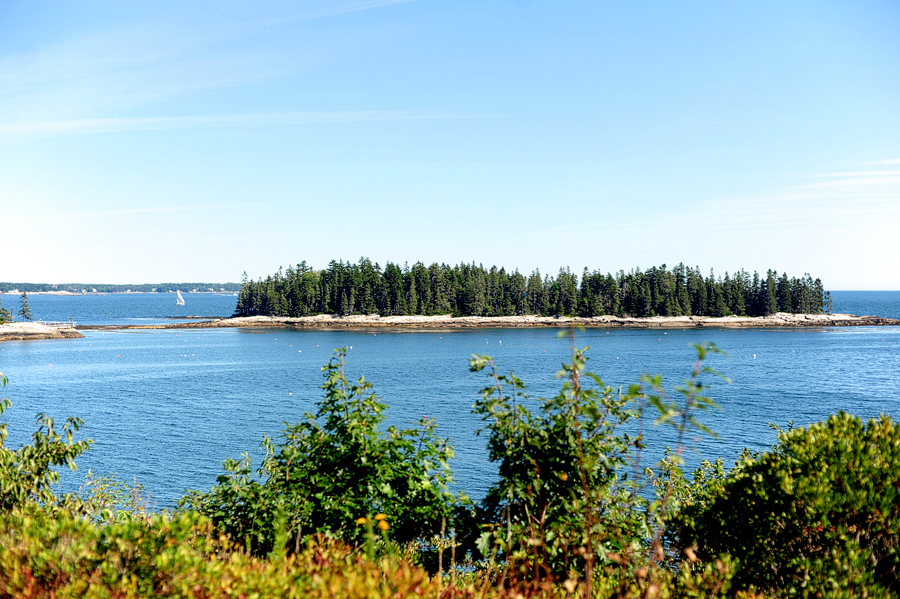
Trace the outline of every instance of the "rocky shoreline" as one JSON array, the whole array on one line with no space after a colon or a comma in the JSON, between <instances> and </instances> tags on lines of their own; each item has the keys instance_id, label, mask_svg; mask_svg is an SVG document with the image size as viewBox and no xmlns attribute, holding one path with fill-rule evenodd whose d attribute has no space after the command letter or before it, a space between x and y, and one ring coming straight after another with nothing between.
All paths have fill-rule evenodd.
<instances>
[{"instance_id":1,"label":"rocky shoreline","mask_svg":"<svg viewBox=\"0 0 900 599\"><path fill-rule=\"evenodd\" d=\"M16 322L0 324L0 342L7 341L50 339L83 338L84 336L68 323L54 324L35 322Z\"/></svg>"},{"instance_id":2,"label":"rocky shoreline","mask_svg":"<svg viewBox=\"0 0 900 599\"><path fill-rule=\"evenodd\" d=\"M439 330L473 328L525 328L529 327L564 328L579 326L590 328L632 328L636 329L691 328L752 328L775 327L788 328L809 327L884 326L900 326L900 320L873 316L858 316L845 314L813 315L778 313L767 317L659 317L639 318L603 316L589 318L573 317L543 317L530 315L495 317L455 317L448 315L429 316L321 315L302 317L284 317L260 316L223 318L199 322L188 322L154 325L87 325L77 327L82 329L264 328L313 329L430 329Z\"/></svg>"}]
</instances>

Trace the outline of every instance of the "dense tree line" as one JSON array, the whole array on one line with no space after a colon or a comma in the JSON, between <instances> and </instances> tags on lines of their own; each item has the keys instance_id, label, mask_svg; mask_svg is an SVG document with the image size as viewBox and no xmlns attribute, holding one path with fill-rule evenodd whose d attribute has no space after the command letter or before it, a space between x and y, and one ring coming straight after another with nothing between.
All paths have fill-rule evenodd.
<instances>
[{"instance_id":1,"label":"dense tree line","mask_svg":"<svg viewBox=\"0 0 900 599\"><path fill-rule=\"evenodd\" d=\"M585 268L580 278L567 268L561 268L555 278L535 270L528 276L501 268L462 263L455 266L417 262L410 267L387 262L383 268L364 257L358 263L331 261L325 270L313 270L305 261L260 280L248 280L245 273L235 312L236 316L265 315L297 317L318 314L341 314L420 315L451 314L459 316L564 315L588 317L606 315L641 317L656 316L761 316L780 312L816 314L830 311L830 297L819 280L807 274L800 278L770 270L763 275L743 270L717 277L712 271L705 278L700 270L680 264L669 270L666 265L611 274Z\"/></svg>"}]
</instances>

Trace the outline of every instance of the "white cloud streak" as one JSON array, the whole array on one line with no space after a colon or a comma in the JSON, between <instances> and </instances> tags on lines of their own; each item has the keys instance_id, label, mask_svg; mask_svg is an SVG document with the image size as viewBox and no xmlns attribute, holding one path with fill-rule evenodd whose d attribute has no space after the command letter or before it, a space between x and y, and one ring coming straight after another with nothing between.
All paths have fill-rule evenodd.
<instances>
[{"instance_id":1,"label":"white cloud streak","mask_svg":"<svg viewBox=\"0 0 900 599\"><path fill-rule=\"evenodd\" d=\"M88 118L51 121L0 124L0 134L33 136L90 133L188 129L297 125L383 121L399 121L476 118L470 116L445 113L420 113L408 111L395 110L391 111L340 111L268 113L158 117Z\"/></svg>"},{"instance_id":2,"label":"white cloud streak","mask_svg":"<svg viewBox=\"0 0 900 599\"><path fill-rule=\"evenodd\" d=\"M14 217L6 219L7 225L22 225L46 222L61 221L67 221L76 219L95 218L99 219L113 217L174 213L207 210L219 210L227 208L257 208L264 205L259 203L249 204L235 204L213 204L182 206L167 206L126 209L85 211L61 214L50 214L18 218Z\"/></svg>"},{"instance_id":3,"label":"white cloud streak","mask_svg":"<svg viewBox=\"0 0 900 599\"><path fill-rule=\"evenodd\" d=\"M236 7L210 19L199 20L196 12L187 11L183 20L150 20L93 32L25 51L12 48L0 53L0 112L4 117L6 133L13 124L21 129L32 123L85 120L136 111L146 106L211 90L229 89L255 84L309 68L327 61L332 54L340 51L347 41L323 39L315 33L298 31L298 35L287 35L292 25L407 2L413 0L370 0L347 2L326 0L280 9L270 6L268 18L259 18L260 10L255 7ZM247 46L240 43L268 33L273 42ZM89 127L88 123L76 124L68 127Z\"/></svg>"}]
</instances>

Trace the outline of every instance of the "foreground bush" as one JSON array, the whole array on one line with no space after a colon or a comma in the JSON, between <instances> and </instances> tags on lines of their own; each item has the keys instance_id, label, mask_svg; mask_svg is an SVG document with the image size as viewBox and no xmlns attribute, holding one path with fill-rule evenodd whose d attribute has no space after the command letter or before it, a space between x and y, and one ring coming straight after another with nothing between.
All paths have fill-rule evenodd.
<instances>
[{"instance_id":1,"label":"foreground bush","mask_svg":"<svg viewBox=\"0 0 900 599\"><path fill-rule=\"evenodd\" d=\"M441 531L441 523L452 517L458 499L446 489L452 478L448 463L453 454L451 445L435 435L436 422L424 418L415 429L399 430L394 427L379 431L387 406L371 390L371 385L361 378L356 385L349 382L344 373L344 350L339 350L325 367L324 398L319 402L317 414L307 414L306 421L287 426L280 444L265 439L266 457L254 478L248 459L225 462L227 473L218 477L218 484L208 493L192 492L181 504L209 516L224 532L259 556L286 548L298 552L309 535L325 533L352 543L362 542L367 530L359 520L384 513L378 524L390 530L390 537L403 543Z\"/></svg>"},{"instance_id":2,"label":"foreground bush","mask_svg":"<svg viewBox=\"0 0 900 599\"><path fill-rule=\"evenodd\" d=\"M372 559L340 542L317 536L300 553L259 558L231 545L207 519L191 512L168 519L160 516L97 525L85 519L73 517L63 509L50 514L33 506L0 516L0 597L55 598L77 597L104 598L168 597L175 598L271 597L300 598L397 598L470 599L557 598L583 596L585 585L577 582L497 585L486 570L469 576L466 580L434 577L406 560L390 555ZM665 572L652 583L622 587L615 578L602 578L591 597L634 599L641 597L725 597L733 565L726 559L691 572L686 566L675 572Z\"/></svg>"},{"instance_id":3,"label":"foreground bush","mask_svg":"<svg viewBox=\"0 0 900 599\"><path fill-rule=\"evenodd\" d=\"M864 424L859 418L842 412L807 428L782 432L773 451L741 464L724 483L711 485L709 496L703 502L684 508L677 527L682 545L696 544L702 558L727 553L741 561L734 580L739 587L753 586L786 595L811 596L897 596L900 592L900 427L887 416Z\"/></svg>"},{"instance_id":4,"label":"foreground bush","mask_svg":"<svg viewBox=\"0 0 900 599\"><path fill-rule=\"evenodd\" d=\"M371 562L338 542L326 541L311 545L299 554L262 559L231 549L225 537L220 535L208 520L195 514L186 514L170 519L156 517L147 522L136 520L98 526L60 511L52 516L41 510L18 511L0 519L0 597L205 597L348 597L386 597L437 596L436 585L424 571L398 559L386 558Z\"/></svg>"}]
</instances>

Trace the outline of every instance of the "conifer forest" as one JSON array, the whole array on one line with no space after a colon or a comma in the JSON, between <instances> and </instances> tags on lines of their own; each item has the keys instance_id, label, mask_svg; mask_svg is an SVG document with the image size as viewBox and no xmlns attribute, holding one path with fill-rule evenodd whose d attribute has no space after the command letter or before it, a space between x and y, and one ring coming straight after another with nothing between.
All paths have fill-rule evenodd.
<instances>
[{"instance_id":1,"label":"conifer forest","mask_svg":"<svg viewBox=\"0 0 900 599\"><path fill-rule=\"evenodd\" d=\"M461 263L455 266L417 262L411 266L386 262L384 268L364 257L357 263L332 260L324 270L315 270L304 261L259 280L248 280L245 274L234 315L239 316L263 315L297 317L319 314L442 315L470 316L557 315L589 317L606 315L640 317L663 316L764 316L779 312L813 314L831 312L830 294L824 290L821 280L806 274L800 278L771 270L762 275L742 269L730 274L704 276L700 269L679 264L670 269L666 265L611 274L585 268L580 278L568 268L561 268L554 278L535 269L528 277L516 270Z\"/></svg>"}]
</instances>

